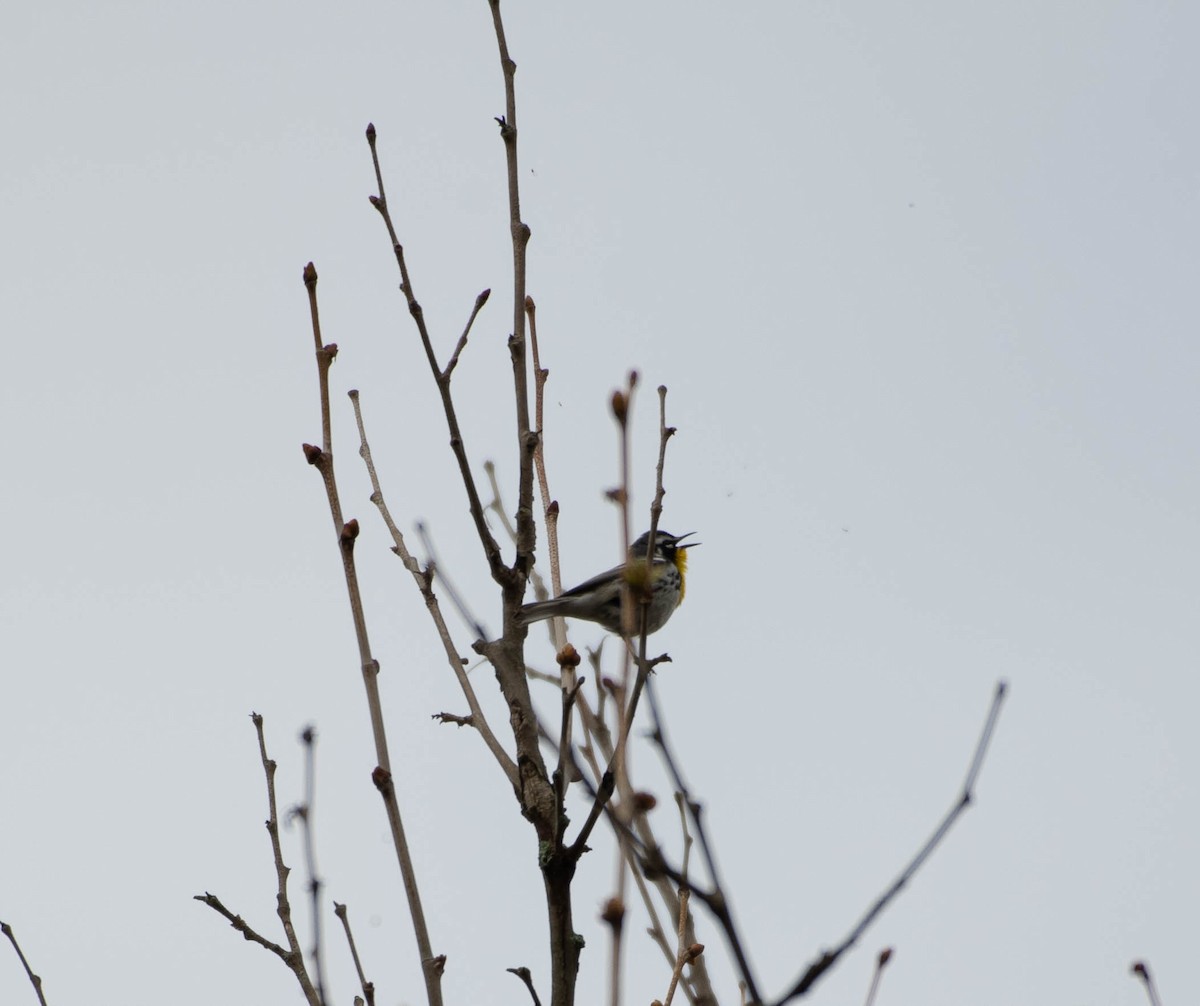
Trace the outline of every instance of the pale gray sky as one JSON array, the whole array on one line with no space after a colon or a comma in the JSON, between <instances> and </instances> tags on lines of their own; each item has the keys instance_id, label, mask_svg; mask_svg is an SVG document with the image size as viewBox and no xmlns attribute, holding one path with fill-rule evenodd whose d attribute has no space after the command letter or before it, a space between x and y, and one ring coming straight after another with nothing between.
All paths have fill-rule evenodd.
<instances>
[{"instance_id":1,"label":"pale gray sky","mask_svg":"<svg viewBox=\"0 0 1200 1006\"><path fill-rule=\"evenodd\" d=\"M878 948L896 947L880 1003L1144 1003L1128 965L1146 957L1169 1004L1194 1001L1200 779L1196 405L1200 147L1194 122L1200 14L1184 3L507 4L519 90L524 208L549 388L546 434L569 582L613 563L617 550L615 439L604 403L631 365L640 368L638 505L650 501L657 383L671 387L666 528L699 533L686 604L655 641L675 659L659 676L673 737L709 819L755 964L772 995L844 932L913 852L956 794L996 678L1012 687L974 807L912 887L820 988L816 1002L860 1002ZM428 519L459 585L493 628L499 605L481 569L429 379L376 214L364 126L374 120L415 283L444 355L481 288L495 289L455 379L469 451L513 476L511 397L506 391L509 274L497 56L486 2L28 4L7 13L0 54L5 157L0 165L0 297L6 546L0 612L0 918L14 926L53 1004L296 1002L291 976L190 897L207 889L272 935L274 892L250 710L265 714L284 804L300 798L299 728L320 730L319 857L328 896L348 903L381 1004L422 1001L415 951L370 771L374 764L349 617L321 489L298 446L320 436L301 266L317 262L326 338L337 343L335 432L347 511L362 521L361 557L406 817L449 1003L527 1003L506 967L527 964L546 988L542 894L532 836L477 737L431 723L431 712L463 709L422 606L368 501L344 390L359 387L392 507L405 528ZM606 841L582 864L577 921L588 942L580 1003L602 1002L607 944L595 911L611 889L614 859ZM628 1002L664 995L666 974L631 919ZM0 946L0 1002L34 1001L13 954ZM738 999L719 935L701 921L724 1002ZM355 991L340 942L327 955L338 1002ZM670 804L649 749L636 758L646 784ZM552 661L536 632L530 659Z\"/></svg>"}]
</instances>

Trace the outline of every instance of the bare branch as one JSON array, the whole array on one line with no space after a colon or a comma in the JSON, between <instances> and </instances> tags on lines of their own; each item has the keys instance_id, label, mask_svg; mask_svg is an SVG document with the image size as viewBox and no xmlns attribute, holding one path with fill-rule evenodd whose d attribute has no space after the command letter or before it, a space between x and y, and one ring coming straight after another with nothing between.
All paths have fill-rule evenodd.
<instances>
[{"instance_id":1,"label":"bare branch","mask_svg":"<svg viewBox=\"0 0 1200 1006\"><path fill-rule=\"evenodd\" d=\"M653 540L649 540L644 567L629 560L631 539L630 524L631 479L630 470L629 417L638 376L636 371L630 371L625 392L614 391L611 401L611 410L618 425L621 478L620 488L611 496L620 508L625 567L621 588L621 628L626 644L623 650L621 679L618 694L618 732L616 748L610 763L610 770L621 796L620 811L622 816L633 811L632 788L629 782L627 741L630 718L622 715L630 689L630 656L628 640L633 633L639 617L644 637L646 628L645 607L635 607L633 579L640 574L639 593L644 594L651 589L650 571L654 551ZM620 1004L620 980L627 882L630 871L624 851L618 846L616 868L616 892L609 901L604 917L611 929L610 974L610 1001L613 1006Z\"/></svg>"},{"instance_id":2,"label":"bare branch","mask_svg":"<svg viewBox=\"0 0 1200 1006\"><path fill-rule=\"evenodd\" d=\"M593 800L591 811L572 848L572 854L579 858L587 850L586 841L601 814L607 815L650 919L648 934L661 951L668 966L674 967L677 952L668 941L646 883L646 878L637 861L637 846L629 841L609 802L614 784L613 772L601 768L593 748L593 726L585 726L584 734L587 744L579 749L593 774L591 781L585 776L573 752L568 753L575 778L580 779ZM717 1006L702 957L693 962L692 972L683 987L690 1002L707 1006ZM668 911L678 916L679 904L667 879L661 875L654 878L653 882ZM596 742L610 759L612 750L611 740L601 714L588 712L588 716L597 718L596 729L601 740ZM633 826L643 835L645 844L653 846L653 837L646 814L637 814ZM693 918L690 912L687 917L687 942L695 941ZM581 692L577 700L580 710L585 709L586 703ZM598 654L593 650L588 657L596 667ZM552 740L549 734L545 733L546 740Z\"/></svg>"},{"instance_id":3,"label":"bare branch","mask_svg":"<svg viewBox=\"0 0 1200 1006\"><path fill-rule=\"evenodd\" d=\"M881 951L877 957L876 964L866 1000L865 1006L874 1006L883 970L889 962L893 954L892 948L888 947Z\"/></svg>"},{"instance_id":4,"label":"bare branch","mask_svg":"<svg viewBox=\"0 0 1200 1006\"><path fill-rule=\"evenodd\" d=\"M528 321L535 381L535 415L537 442L533 457L541 498L552 589L555 598L562 593L562 586L559 545L557 527L560 508L556 500L551 499L545 460L544 419L544 389L550 372L541 366L536 319L536 305L532 297L525 296L525 310ZM560 801L563 797L571 769L566 754L572 745L573 719L568 719L559 753L556 778L560 780ZM565 618L557 616L549 620L549 627L556 653L561 653L568 647ZM563 664L561 662L563 689L570 692L576 691L576 663Z\"/></svg>"},{"instance_id":5,"label":"bare branch","mask_svg":"<svg viewBox=\"0 0 1200 1006\"><path fill-rule=\"evenodd\" d=\"M401 276L401 289L404 294L439 391L450 436L451 449L458 463L461 477L468 496L469 508L493 578L499 585L509 584L512 579L503 563L498 546L488 529L464 443L450 389L452 365L443 370L439 366L421 306L415 297L402 245L398 241L384 191L381 168L376 143L376 131L372 123L366 131L379 191L379 195L370 197L370 201L382 217L388 232ZM459 342L465 344L466 332ZM483 307L477 298L477 306Z\"/></svg>"},{"instance_id":6,"label":"bare branch","mask_svg":"<svg viewBox=\"0 0 1200 1006\"><path fill-rule=\"evenodd\" d=\"M637 662L638 674L625 710L622 731L626 735L631 728L644 684L655 663L671 659L665 655L650 663L647 658L648 638L646 616L651 595L652 581L650 576L653 548L647 548L645 578L645 587L639 600L641 607L641 630L638 640ZM656 487L651 509L651 525L648 533L651 546L655 542L665 493L663 479L667 442L676 431L674 427L666 427L665 408L667 389L663 384L658 387L659 405L659 450L656 468Z\"/></svg>"},{"instance_id":7,"label":"bare branch","mask_svg":"<svg viewBox=\"0 0 1200 1006\"><path fill-rule=\"evenodd\" d=\"M454 454L468 499L469 507L493 579L502 589L504 605L504 635L497 641L477 640L473 648L492 663L508 709L516 747L516 795L523 813L535 827L541 847L554 842L560 814L539 745L537 722L524 670L523 645L525 630L518 615L535 542L531 510L532 482L532 454L537 438L529 430L524 353L523 307L525 274L524 248L529 228L514 229L514 277L516 302L514 331L509 341L516 390L521 489L517 515L517 553L512 569L503 564L498 546L487 525L452 398L449 375L439 369L420 304L416 300L402 249L397 240L382 185L378 196L370 199L385 221L402 278L402 286L440 394ZM564 1006L572 1000L579 951L571 925L570 890L571 877L563 863L542 862L551 921L554 986L552 1006ZM510 211L519 222L519 207L516 202L515 101L511 65L496 2L491 5L501 55L511 127L502 125L509 165ZM373 126L367 133L378 182L382 178ZM390 769L385 774L390 786Z\"/></svg>"},{"instance_id":8,"label":"bare branch","mask_svg":"<svg viewBox=\"0 0 1200 1006\"><path fill-rule=\"evenodd\" d=\"M678 944L676 961L673 969L667 994L664 1001L664 1006L671 1006L684 966L699 957L704 948L701 944L687 944L686 938L689 907L690 889L687 882L692 841L687 824L687 811L683 794L676 792L675 798L679 813L684 842L682 862L680 873L684 881L679 885Z\"/></svg>"},{"instance_id":9,"label":"bare branch","mask_svg":"<svg viewBox=\"0 0 1200 1006\"><path fill-rule=\"evenodd\" d=\"M804 972L789 991L777 1001L778 1006L805 995L822 975L831 968L844 953L853 946L888 904L894 899L942 841L955 822L972 802L974 786L990 741L1007 689L1006 683L1001 681L996 686L986 721L971 762L964 785L957 800L930 837L893 883L864 914L835 950L823 952Z\"/></svg>"},{"instance_id":10,"label":"bare branch","mask_svg":"<svg viewBox=\"0 0 1200 1006\"><path fill-rule=\"evenodd\" d=\"M1131 973L1140 979L1144 986L1151 1006L1161 1006L1161 1001L1146 962L1138 960L1130 967Z\"/></svg>"},{"instance_id":11,"label":"bare branch","mask_svg":"<svg viewBox=\"0 0 1200 1006\"><path fill-rule=\"evenodd\" d=\"M574 704L585 679L576 680L574 671L579 662L579 657L574 648L568 645L559 655L560 666L563 670L563 683L561 687L561 711L560 732L557 745L558 753L558 764L554 776L556 795L560 807L565 806L566 788L572 771L566 754L571 748L571 731ZM559 816L559 826L556 845L560 850L567 823L566 813ZM571 683L568 685L568 671Z\"/></svg>"},{"instance_id":12,"label":"bare branch","mask_svg":"<svg viewBox=\"0 0 1200 1006\"><path fill-rule=\"evenodd\" d=\"M536 828L540 849L550 851L540 857L549 919L552 1006L569 1006L574 1002L581 947L572 922L571 885L576 865L559 843L562 808L541 754L537 716L533 707L525 671L523 645L526 631L519 616L529 570L533 563L536 531L533 516L533 454L540 439L530 426L525 330L526 256L531 231L520 216L517 112L515 90L516 66L509 53L499 0L489 0L505 92L505 114L498 119L506 160L513 273L512 329L509 345L513 374L519 466L516 520L516 554L508 578L496 577L504 592L504 636L498 643L476 648L493 662L502 692L508 704L516 742L522 811Z\"/></svg>"},{"instance_id":13,"label":"bare branch","mask_svg":"<svg viewBox=\"0 0 1200 1006\"><path fill-rule=\"evenodd\" d=\"M363 993L366 1006L374 1006L375 998L375 990L373 982L367 981L361 962L348 918L348 912L346 904L340 904L335 901L334 906L335 915L341 920L348 945Z\"/></svg>"},{"instance_id":14,"label":"bare branch","mask_svg":"<svg viewBox=\"0 0 1200 1006\"><path fill-rule=\"evenodd\" d=\"M301 732L301 739L305 749L305 802L293 812L301 823L311 906L313 943L310 956L316 976L317 997L321 1003L327 1003L323 972L321 912L320 892L322 885L317 872L312 820L315 806L315 729L310 725Z\"/></svg>"},{"instance_id":15,"label":"bare branch","mask_svg":"<svg viewBox=\"0 0 1200 1006\"><path fill-rule=\"evenodd\" d=\"M436 576L441 583L444 591L462 620L478 639L485 639L489 635L482 623L470 610L465 599L455 586L446 571L445 566L441 563L429 529L422 520L416 523L416 531L426 554L426 577L431 586Z\"/></svg>"},{"instance_id":16,"label":"bare branch","mask_svg":"<svg viewBox=\"0 0 1200 1006\"><path fill-rule=\"evenodd\" d=\"M360 666L366 693L377 761L376 773L391 779L390 757L378 683L379 663L372 656L353 549L360 530L356 519L341 524L342 510L335 477L332 449L328 442L323 450L305 447L306 459L321 473L331 514L338 529L338 543L360 658ZM430 1006L441 1006L440 972L429 964L434 959L413 865L394 788L377 785L383 800L404 885L421 961ZM304 271L304 282L308 292L315 340L320 343L316 290L317 276L315 268L310 262ZM323 421L328 422L329 410L327 371L328 363L319 351L318 356L319 372L323 375L320 390ZM368 134L374 147L374 131L371 127Z\"/></svg>"},{"instance_id":17,"label":"bare branch","mask_svg":"<svg viewBox=\"0 0 1200 1006\"><path fill-rule=\"evenodd\" d=\"M545 462L544 423L544 388L550 372L541 366L536 320L536 306L533 298L527 296L525 304L528 321L535 380L535 419L538 443L533 456L542 502L551 574L552 594L556 597L562 593L557 525L559 510L558 502L551 498ZM556 649L560 649L565 643L565 638L560 639L556 633L555 640Z\"/></svg>"},{"instance_id":18,"label":"bare branch","mask_svg":"<svg viewBox=\"0 0 1200 1006\"><path fill-rule=\"evenodd\" d=\"M466 346L470 330L478 314L490 296L490 289L485 289L477 297L463 332L442 374L443 378L448 381L457 365L461 354Z\"/></svg>"},{"instance_id":19,"label":"bare branch","mask_svg":"<svg viewBox=\"0 0 1200 1006\"><path fill-rule=\"evenodd\" d=\"M321 1006L324 1000L308 973L292 921L287 885L290 868L284 863L279 834L279 821L274 780L277 764L267 753L262 716L252 712L251 716L256 732L267 791L269 815L266 825L272 848L277 887L276 899L277 911L289 946L285 948L262 936L240 917L226 908L217 897L209 893L194 897L223 916L247 940L258 944L278 956L294 974L309 1006Z\"/></svg>"},{"instance_id":20,"label":"bare branch","mask_svg":"<svg viewBox=\"0 0 1200 1006\"><path fill-rule=\"evenodd\" d=\"M34 989L41 1006L48 1006L42 988L42 979L36 974L32 970L16 938L12 927L7 923L0 923L0 933L7 937L18 957Z\"/></svg>"},{"instance_id":21,"label":"bare branch","mask_svg":"<svg viewBox=\"0 0 1200 1006\"><path fill-rule=\"evenodd\" d=\"M291 953L300 954L300 944L292 922L290 901L286 885L291 871L284 861L281 846L278 808L275 784L276 762L269 757L265 743L264 719L260 714L252 713L251 718L255 729L267 792L269 816L266 825L271 845L276 877L277 894L276 892L277 910ZM302 986L309 981L306 972L301 982Z\"/></svg>"},{"instance_id":22,"label":"bare branch","mask_svg":"<svg viewBox=\"0 0 1200 1006\"><path fill-rule=\"evenodd\" d=\"M372 486L371 500L376 504L393 540L392 550L401 560L412 576L425 602L444 650L448 663L471 710L470 723L478 732L514 789L519 787L518 771L515 763L493 733L480 704L470 679L465 670L466 661L459 654L454 644L434 590L431 576L426 573L408 550L402 533L394 522L386 503L370 450L358 392L353 390L349 394L353 406L360 439L359 453L365 464Z\"/></svg>"},{"instance_id":23,"label":"bare branch","mask_svg":"<svg viewBox=\"0 0 1200 1006\"><path fill-rule=\"evenodd\" d=\"M518 442L520 449L517 520L517 553L512 570L523 578L532 564L535 536L532 513L533 455L539 437L530 430L529 403L525 349L526 267L527 246L531 235L530 227L521 219L518 153L518 130L515 85L516 65L509 53L499 0L489 0L505 91L505 115L497 118L505 148L513 271L513 326L509 344L513 370Z\"/></svg>"},{"instance_id":24,"label":"bare branch","mask_svg":"<svg viewBox=\"0 0 1200 1006\"><path fill-rule=\"evenodd\" d=\"M712 891L702 897L721 925L753 1002L760 1002L758 986L730 907L713 852L709 844L700 805L692 800L667 739L660 708L654 687L648 676L644 676L646 693L653 724L651 738L657 746L678 792L693 820L705 867L713 886ZM682 886L688 886L686 873L669 873ZM690 842L685 845L685 851L690 848Z\"/></svg>"},{"instance_id":25,"label":"bare branch","mask_svg":"<svg viewBox=\"0 0 1200 1006\"><path fill-rule=\"evenodd\" d=\"M433 714L432 718L442 723L453 724L462 727L467 726L472 728L475 724L473 716L463 716L445 712L441 712Z\"/></svg>"},{"instance_id":26,"label":"bare branch","mask_svg":"<svg viewBox=\"0 0 1200 1006\"><path fill-rule=\"evenodd\" d=\"M530 968L522 966L515 968L509 968L505 970L511 973L518 977L526 986L531 996L533 1002L533 1006L542 1006L532 979Z\"/></svg>"},{"instance_id":27,"label":"bare branch","mask_svg":"<svg viewBox=\"0 0 1200 1006\"><path fill-rule=\"evenodd\" d=\"M240 915L236 915L224 906L218 897L206 891L206 894L194 896L194 900L204 903L227 919L235 930L241 933L246 940L258 944L276 955L295 972L295 960L300 959L302 968L302 953L285 948L263 937L243 920ZM310 1003L319 1004L314 990L310 997L306 988L306 997Z\"/></svg>"},{"instance_id":28,"label":"bare branch","mask_svg":"<svg viewBox=\"0 0 1200 1006\"><path fill-rule=\"evenodd\" d=\"M500 521L506 535L515 547L517 536L516 528L506 511L496 475L495 463L489 460L484 462L484 468L492 493L492 498L485 508L495 514ZM529 581L533 586L536 599L543 600L549 596L544 581L535 565L529 570ZM557 502L552 505L557 513Z\"/></svg>"}]
</instances>

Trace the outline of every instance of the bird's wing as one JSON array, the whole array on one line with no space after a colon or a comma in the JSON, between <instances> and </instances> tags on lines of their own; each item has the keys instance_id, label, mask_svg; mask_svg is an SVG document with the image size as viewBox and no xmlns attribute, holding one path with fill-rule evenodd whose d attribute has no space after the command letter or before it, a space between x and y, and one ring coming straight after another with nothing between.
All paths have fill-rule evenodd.
<instances>
[{"instance_id":1,"label":"bird's wing","mask_svg":"<svg viewBox=\"0 0 1200 1006\"><path fill-rule=\"evenodd\" d=\"M621 576L624 572L625 567L624 565L614 567L607 571L597 575L563 592L560 596L578 596L589 592L595 589L605 582Z\"/></svg>"}]
</instances>

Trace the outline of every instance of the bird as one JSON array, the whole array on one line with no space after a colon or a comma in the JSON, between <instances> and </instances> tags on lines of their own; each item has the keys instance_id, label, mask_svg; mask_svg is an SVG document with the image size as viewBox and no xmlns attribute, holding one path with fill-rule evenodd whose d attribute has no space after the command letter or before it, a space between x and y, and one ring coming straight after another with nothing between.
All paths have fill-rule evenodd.
<instances>
[{"instance_id":1,"label":"bird","mask_svg":"<svg viewBox=\"0 0 1200 1006\"><path fill-rule=\"evenodd\" d=\"M597 575L551 599L525 604L520 611L525 624L557 616L579 619L597 623L613 634L624 635L622 621L622 584L629 583L632 589L634 635L641 632L640 612L644 610L647 634L655 632L664 626L684 598L686 587L687 548L697 546L699 542L681 543L695 532L678 535L659 529L656 534L650 567L651 596L648 604L643 606L638 599L639 571L644 569L650 538L650 532L644 533L630 546L627 563Z\"/></svg>"}]
</instances>

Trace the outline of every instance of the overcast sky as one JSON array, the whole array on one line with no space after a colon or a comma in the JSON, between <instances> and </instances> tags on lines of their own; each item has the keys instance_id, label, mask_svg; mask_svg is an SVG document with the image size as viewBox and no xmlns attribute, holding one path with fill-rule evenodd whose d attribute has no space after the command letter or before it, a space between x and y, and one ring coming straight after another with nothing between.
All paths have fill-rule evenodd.
<instances>
[{"instance_id":1,"label":"overcast sky","mask_svg":"<svg viewBox=\"0 0 1200 1006\"><path fill-rule=\"evenodd\" d=\"M672 736L710 823L734 904L766 991L776 995L884 889L955 798L997 679L1012 686L972 808L925 870L815 993L819 1003L861 1002L878 949L896 948L879 1003L1143 1003L1128 965L1146 958L1167 1004L1194 1002L1200 805L1196 271L1200 261L1198 10L1188 3L511 3L505 9L518 82L523 205L548 385L546 441L568 584L613 564L618 555L616 440L605 402L632 366L639 370L636 503L644 514L652 493L656 384L670 387L665 529L698 532L686 603L653 642L674 657L658 677ZM347 903L380 1004L421 1003L424 991L385 822L369 779L374 760L350 620L323 492L299 445L321 437L302 266L317 263L326 341L335 341L335 446L347 513L363 522L359 550L401 798L449 1003L528 1003L507 967L527 965L548 991L543 898L534 837L477 736L429 719L465 709L417 593L370 503L344 391L359 387L385 489L403 529L424 518L457 585L493 632L500 610L473 536L425 361L403 305L385 232L366 198L375 189L363 130L373 120L417 292L445 359L480 289L494 289L455 378L465 437L476 470L490 457L511 487L516 459L507 349L509 256L498 59L485 0L180 4L47 2L8 9L0 45L0 284L4 553L0 608L0 919L13 926L53 1005L298 1002L291 975L191 897L207 890L278 940L263 785L249 712L263 713L284 806L301 798L300 728L318 727L318 858L328 897ZM596 911L613 887L613 850L605 838L580 867L576 924L587 940L579 1003L605 1000L606 939ZM626 1002L663 998L668 977L633 915ZM678 848L669 792L648 746L634 754L640 780L662 798L657 827ZM738 997L721 938L702 916L699 932L725 1004ZM0 1002L35 1001L13 953L0 945ZM328 941L332 1002L356 991L340 940ZM472 672L499 729L506 724L489 669ZM544 634L530 634L530 663L553 664ZM574 642L594 646L601 631L581 624Z\"/></svg>"}]
</instances>

